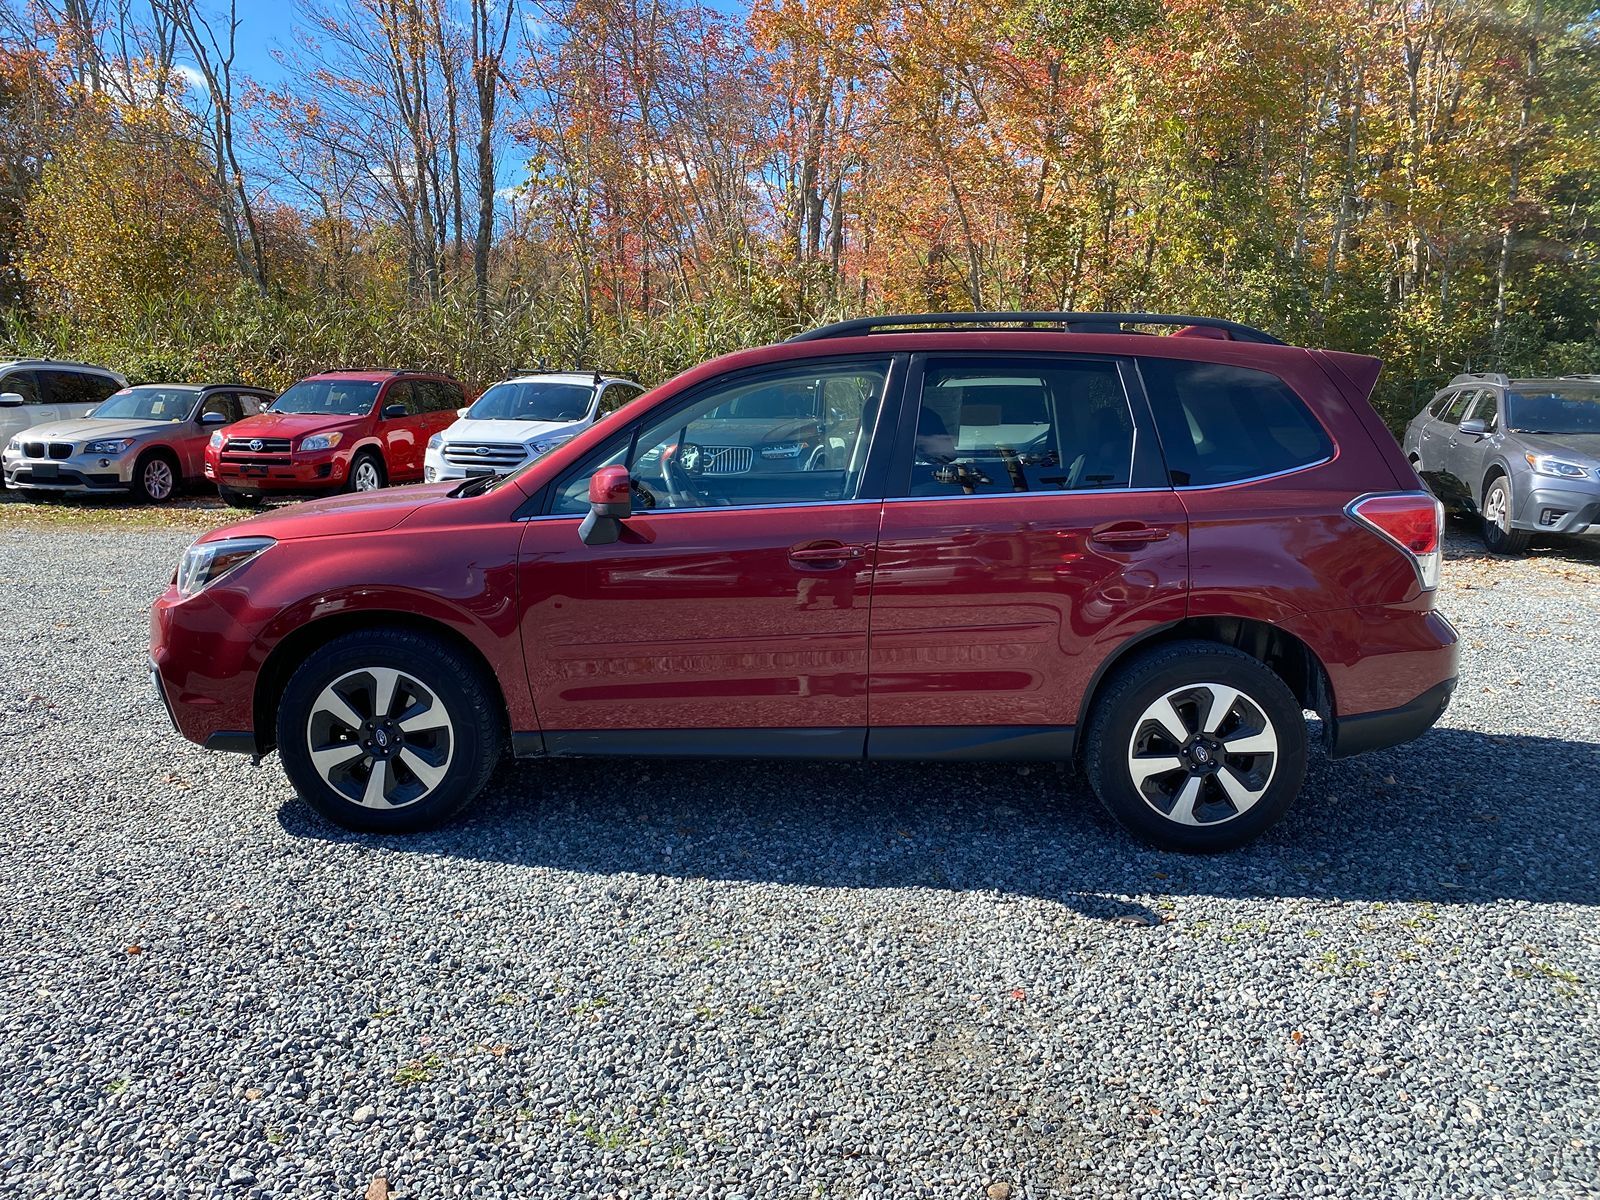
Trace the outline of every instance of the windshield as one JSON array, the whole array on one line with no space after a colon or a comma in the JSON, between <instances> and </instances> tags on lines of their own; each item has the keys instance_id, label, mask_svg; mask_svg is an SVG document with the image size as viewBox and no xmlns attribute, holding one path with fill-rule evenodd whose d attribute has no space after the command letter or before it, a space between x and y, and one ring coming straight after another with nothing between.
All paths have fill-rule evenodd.
<instances>
[{"instance_id":1,"label":"windshield","mask_svg":"<svg viewBox=\"0 0 1600 1200\"><path fill-rule=\"evenodd\" d=\"M269 411L284 413L356 416L369 411L380 386L377 382L346 380L312 380L296 383L271 405Z\"/></svg>"},{"instance_id":2,"label":"windshield","mask_svg":"<svg viewBox=\"0 0 1600 1200\"><path fill-rule=\"evenodd\" d=\"M1507 427L1521 432L1553 434L1557 435L1600 434L1600 388L1573 386L1557 390L1519 391L1510 393L1507 398Z\"/></svg>"},{"instance_id":3,"label":"windshield","mask_svg":"<svg viewBox=\"0 0 1600 1200\"><path fill-rule=\"evenodd\" d=\"M565 421L579 420L587 416L594 394L593 385L588 383L521 382L497 384L491 387L472 405L467 414L468 418L480 420Z\"/></svg>"},{"instance_id":4,"label":"windshield","mask_svg":"<svg viewBox=\"0 0 1600 1200\"><path fill-rule=\"evenodd\" d=\"M198 389L151 386L140 386L117 391L87 415L94 418L137 419L158 422L179 422L189 420L198 395Z\"/></svg>"}]
</instances>

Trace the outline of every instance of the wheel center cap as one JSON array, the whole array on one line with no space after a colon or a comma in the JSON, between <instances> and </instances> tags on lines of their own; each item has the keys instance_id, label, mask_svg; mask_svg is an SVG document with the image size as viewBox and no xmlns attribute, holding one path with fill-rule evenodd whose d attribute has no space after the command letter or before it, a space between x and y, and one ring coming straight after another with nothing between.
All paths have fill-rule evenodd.
<instances>
[{"instance_id":1,"label":"wheel center cap","mask_svg":"<svg viewBox=\"0 0 1600 1200\"><path fill-rule=\"evenodd\" d=\"M1204 765L1210 762L1211 756L1207 748L1202 744L1196 744L1191 751L1192 756L1195 762L1199 764Z\"/></svg>"},{"instance_id":2,"label":"wheel center cap","mask_svg":"<svg viewBox=\"0 0 1600 1200\"><path fill-rule=\"evenodd\" d=\"M383 727L379 727L374 730L374 739L375 743L379 749L387 749L390 741L387 731Z\"/></svg>"}]
</instances>

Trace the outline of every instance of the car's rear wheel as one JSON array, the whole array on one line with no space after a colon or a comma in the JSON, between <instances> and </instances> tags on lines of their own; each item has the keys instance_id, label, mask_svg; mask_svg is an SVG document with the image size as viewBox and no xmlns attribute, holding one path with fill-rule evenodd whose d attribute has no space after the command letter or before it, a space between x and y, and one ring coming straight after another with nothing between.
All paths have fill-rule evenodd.
<instances>
[{"instance_id":1,"label":"car's rear wheel","mask_svg":"<svg viewBox=\"0 0 1600 1200\"><path fill-rule=\"evenodd\" d=\"M1214 853L1235 848L1256 838L1289 811L1304 778L1308 738L1301 706L1281 679L1261 662L1235 649L1208 641L1165 643L1120 667L1101 693L1089 718L1085 749L1085 769L1092 787L1111 815L1130 832L1161 849Z\"/></svg>"},{"instance_id":2,"label":"car's rear wheel","mask_svg":"<svg viewBox=\"0 0 1600 1200\"><path fill-rule=\"evenodd\" d=\"M1514 555L1525 551L1531 539L1530 531L1516 529L1511 525L1513 505L1511 486L1508 477L1500 475L1491 482L1485 494L1482 512L1482 538L1487 549L1495 554Z\"/></svg>"},{"instance_id":3,"label":"car's rear wheel","mask_svg":"<svg viewBox=\"0 0 1600 1200\"><path fill-rule=\"evenodd\" d=\"M382 462L376 454L371 451L361 451L354 457L346 484L346 490L350 492L359 492L374 491L384 487L385 475Z\"/></svg>"},{"instance_id":4,"label":"car's rear wheel","mask_svg":"<svg viewBox=\"0 0 1600 1200\"><path fill-rule=\"evenodd\" d=\"M153 451L140 458L135 465L132 480L134 494L141 501L147 503L165 503L176 495L179 487L180 475L176 461L170 454L160 451Z\"/></svg>"},{"instance_id":5,"label":"car's rear wheel","mask_svg":"<svg viewBox=\"0 0 1600 1200\"><path fill-rule=\"evenodd\" d=\"M230 507L239 508L253 508L259 506L261 498L259 493L247 492L219 485L218 490L220 498Z\"/></svg>"},{"instance_id":6,"label":"car's rear wheel","mask_svg":"<svg viewBox=\"0 0 1600 1200\"><path fill-rule=\"evenodd\" d=\"M352 830L405 833L430 827L450 818L477 795L491 774L503 746L502 723L487 679L478 665L450 643L423 634L391 629L343 635L312 653L290 677L277 713L277 741L284 768L299 795L327 819Z\"/></svg>"}]
</instances>

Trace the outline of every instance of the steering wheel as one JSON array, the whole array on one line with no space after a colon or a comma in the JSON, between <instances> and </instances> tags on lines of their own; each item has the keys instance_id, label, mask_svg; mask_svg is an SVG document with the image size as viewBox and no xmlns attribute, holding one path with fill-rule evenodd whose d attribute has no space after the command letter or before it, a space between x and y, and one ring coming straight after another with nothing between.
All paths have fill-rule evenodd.
<instances>
[{"instance_id":1,"label":"steering wheel","mask_svg":"<svg viewBox=\"0 0 1600 1200\"><path fill-rule=\"evenodd\" d=\"M695 482L703 476L706 456L699 445L682 440L682 432L677 445L663 449L660 459L663 478L666 483L672 508L706 507L708 502L695 488Z\"/></svg>"}]
</instances>

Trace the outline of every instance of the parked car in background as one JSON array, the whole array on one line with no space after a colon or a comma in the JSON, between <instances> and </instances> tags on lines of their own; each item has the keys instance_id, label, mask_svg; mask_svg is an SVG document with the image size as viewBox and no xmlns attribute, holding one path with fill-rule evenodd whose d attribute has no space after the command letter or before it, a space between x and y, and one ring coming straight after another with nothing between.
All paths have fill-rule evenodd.
<instances>
[{"instance_id":1,"label":"parked car in background","mask_svg":"<svg viewBox=\"0 0 1600 1200\"><path fill-rule=\"evenodd\" d=\"M7 445L13 436L36 425L85 415L111 394L127 385L126 379L116 372L89 364L43 359L0 360L0 446Z\"/></svg>"},{"instance_id":2,"label":"parked car in background","mask_svg":"<svg viewBox=\"0 0 1600 1200\"><path fill-rule=\"evenodd\" d=\"M7 442L2 458L8 486L42 491L87 493L128 492L147 503L170 500L185 485L203 479L205 449L213 432L256 414L274 398L271 391L234 384L143 384L116 392L82 418L56 421L31 428Z\"/></svg>"},{"instance_id":3,"label":"parked car in background","mask_svg":"<svg viewBox=\"0 0 1600 1200\"><path fill-rule=\"evenodd\" d=\"M302 505L207 533L189 548L151 615L152 678L181 734L208 747L261 754L276 748L297 792L334 822L396 832L443 821L475 796L501 756L650 755L1080 762L1100 800L1129 829L1161 847L1218 851L1253 839L1287 812L1302 784L1313 708L1334 758L1404 743L1431 727L1456 685L1457 633L1436 609L1442 513L1368 402L1380 364L1367 356L1294 347L1225 320L1144 315L990 313L871 318L843 323L694 368L511 474ZM740 445L747 399L776 393L825 398L831 450L782 471L710 472L705 446Z\"/></svg>"},{"instance_id":4,"label":"parked car in background","mask_svg":"<svg viewBox=\"0 0 1600 1200\"><path fill-rule=\"evenodd\" d=\"M1600 379L1585 377L1514 380L1502 374L1465 374L1456 376L1408 425L1402 443L1411 464L1448 507L1479 517L1486 548L1501 554L1522 553L1535 533L1600 534Z\"/></svg>"},{"instance_id":5,"label":"parked car in background","mask_svg":"<svg viewBox=\"0 0 1600 1200\"><path fill-rule=\"evenodd\" d=\"M519 375L490 386L448 429L431 437L426 450L424 480L460 479L469 475L506 473L555 448L605 415L642 394L645 389L630 380L598 373L556 373L534 372Z\"/></svg>"},{"instance_id":6,"label":"parked car in background","mask_svg":"<svg viewBox=\"0 0 1600 1200\"><path fill-rule=\"evenodd\" d=\"M212 436L205 452L205 476L216 483L225 501L238 506L254 505L264 493L374 490L389 484L421 480L425 449L430 438L451 425L469 398L461 382L437 373L389 370L336 370L313 375L291 386L262 414Z\"/></svg>"}]
</instances>

